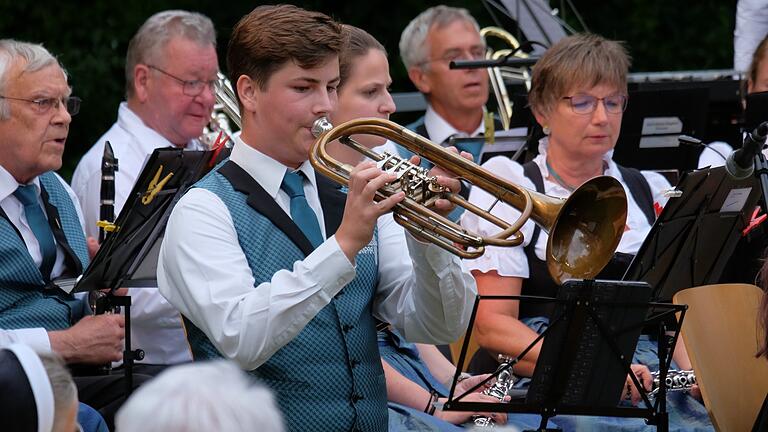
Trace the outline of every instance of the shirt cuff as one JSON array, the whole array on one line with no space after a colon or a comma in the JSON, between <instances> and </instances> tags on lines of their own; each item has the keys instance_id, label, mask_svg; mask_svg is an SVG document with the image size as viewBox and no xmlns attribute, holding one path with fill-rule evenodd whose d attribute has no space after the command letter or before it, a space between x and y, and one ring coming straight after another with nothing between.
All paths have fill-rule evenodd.
<instances>
[{"instance_id":1,"label":"shirt cuff","mask_svg":"<svg viewBox=\"0 0 768 432\"><path fill-rule=\"evenodd\" d=\"M356 274L355 266L349 260L340 247L334 235L328 239L319 246L309 255L305 259L303 263L310 271L322 290L332 297L355 278Z\"/></svg>"},{"instance_id":2,"label":"shirt cuff","mask_svg":"<svg viewBox=\"0 0 768 432\"><path fill-rule=\"evenodd\" d=\"M7 330L15 335L18 342L21 342L29 346L37 352L50 352L51 350L50 342L47 331L43 328L27 328L29 329Z\"/></svg>"}]
</instances>

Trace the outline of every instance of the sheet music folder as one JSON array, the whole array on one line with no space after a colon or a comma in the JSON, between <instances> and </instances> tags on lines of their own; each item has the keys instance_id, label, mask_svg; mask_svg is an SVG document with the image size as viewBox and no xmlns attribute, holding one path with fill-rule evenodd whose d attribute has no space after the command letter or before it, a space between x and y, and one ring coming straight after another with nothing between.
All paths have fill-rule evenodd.
<instances>
[{"instance_id":1,"label":"sheet music folder","mask_svg":"<svg viewBox=\"0 0 768 432\"><path fill-rule=\"evenodd\" d=\"M173 207L187 189L211 169L211 159L215 157L218 162L229 156L229 148L223 148L221 152L209 151L194 151L172 148L161 148L155 150L147 161L123 208L115 222L118 229L108 234L95 257L75 287L75 292L91 291L96 289L128 287L156 286L156 272L158 255L167 220ZM150 191L157 189L157 193L151 196ZM160 187L156 186L165 181Z\"/></svg>"},{"instance_id":2,"label":"sheet music folder","mask_svg":"<svg viewBox=\"0 0 768 432\"><path fill-rule=\"evenodd\" d=\"M675 189L680 192L680 197L671 197L643 243L624 276L623 280L644 281L654 287L653 299L668 302L677 291L687 288L720 282L720 278L741 236L742 230L749 224L752 212L761 194L760 186L754 177L741 180L736 180L729 176L723 167L686 172Z\"/></svg>"}]
</instances>

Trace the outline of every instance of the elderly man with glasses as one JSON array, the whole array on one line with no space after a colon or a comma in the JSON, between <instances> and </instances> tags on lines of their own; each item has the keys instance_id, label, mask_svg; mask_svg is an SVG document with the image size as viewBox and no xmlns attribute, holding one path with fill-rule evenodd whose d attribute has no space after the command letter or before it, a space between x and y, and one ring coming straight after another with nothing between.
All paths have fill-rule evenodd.
<instances>
[{"instance_id":1,"label":"elderly man with glasses","mask_svg":"<svg viewBox=\"0 0 768 432\"><path fill-rule=\"evenodd\" d=\"M65 71L53 56L40 45L5 39L0 41L0 139L0 346L21 342L41 352L54 351L70 365L101 365L121 358L124 333L124 321L121 315L90 316L86 303L53 283L58 277L78 277L89 263L89 253L84 232L83 220L75 194L54 171L60 168L72 116L79 111L80 100L72 95ZM121 376L80 376L75 378L81 400L100 410L109 421L122 401L124 386L120 385ZM143 381L145 377L136 376L135 382Z\"/></svg>"},{"instance_id":2,"label":"elderly man with glasses","mask_svg":"<svg viewBox=\"0 0 768 432\"><path fill-rule=\"evenodd\" d=\"M219 68L215 43L215 30L210 19L200 14L186 11L172 10L158 13L148 18L129 43L125 65L127 101L120 104L116 122L85 155L76 168L71 184L81 203L86 222L86 231L89 236L98 237L97 222L100 218L101 163L104 152L105 142L109 142L119 163L119 169L115 174L115 213L119 214L137 179L146 158L157 148L170 147L193 149L203 149L198 139L209 121L215 101L214 86ZM137 370L153 374L164 366L192 360L178 312L153 288L129 289L132 300L132 345L145 351L145 357Z\"/></svg>"}]
</instances>

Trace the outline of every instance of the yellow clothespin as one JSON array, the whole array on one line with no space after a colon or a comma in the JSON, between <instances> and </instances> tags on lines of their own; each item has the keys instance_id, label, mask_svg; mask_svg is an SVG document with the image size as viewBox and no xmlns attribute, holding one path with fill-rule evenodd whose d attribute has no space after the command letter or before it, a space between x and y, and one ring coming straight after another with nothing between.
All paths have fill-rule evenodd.
<instances>
[{"instance_id":1,"label":"yellow clothespin","mask_svg":"<svg viewBox=\"0 0 768 432\"><path fill-rule=\"evenodd\" d=\"M119 228L118 226L111 222L102 220L100 220L96 222L97 227L104 229L105 232L113 232L118 230Z\"/></svg>"},{"instance_id":2,"label":"yellow clothespin","mask_svg":"<svg viewBox=\"0 0 768 432\"><path fill-rule=\"evenodd\" d=\"M158 169L155 175L148 186L147 190L144 194L142 198L142 202L145 206L151 203L156 195L160 192L173 175L173 172L168 173L161 181L160 179L163 169L163 164Z\"/></svg>"}]
</instances>

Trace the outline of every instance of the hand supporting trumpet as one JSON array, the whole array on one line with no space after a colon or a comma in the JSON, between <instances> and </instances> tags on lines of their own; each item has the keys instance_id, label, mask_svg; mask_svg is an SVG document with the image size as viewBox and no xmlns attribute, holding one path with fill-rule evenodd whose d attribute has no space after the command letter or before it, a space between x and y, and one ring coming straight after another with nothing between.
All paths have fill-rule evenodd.
<instances>
[{"instance_id":1,"label":"hand supporting trumpet","mask_svg":"<svg viewBox=\"0 0 768 432\"><path fill-rule=\"evenodd\" d=\"M390 211L405 198L405 193L400 191L380 201L375 200L376 192L397 179L395 174L385 172L379 169L374 162L364 161L352 169L349 176L347 200L342 221L335 235L341 249L352 262L359 251L372 240L373 230L379 217ZM460 181L455 174L435 166L429 174L437 177L437 182L457 194L461 186ZM444 199L437 199L434 203L434 210L444 216L451 212L455 206L451 201ZM420 161L419 156L413 156L410 162L417 166ZM461 156L468 160L472 161L472 155L467 152L462 152ZM451 146L450 151L454 153L459 152Z\"/></svg>"}]
</instances>

